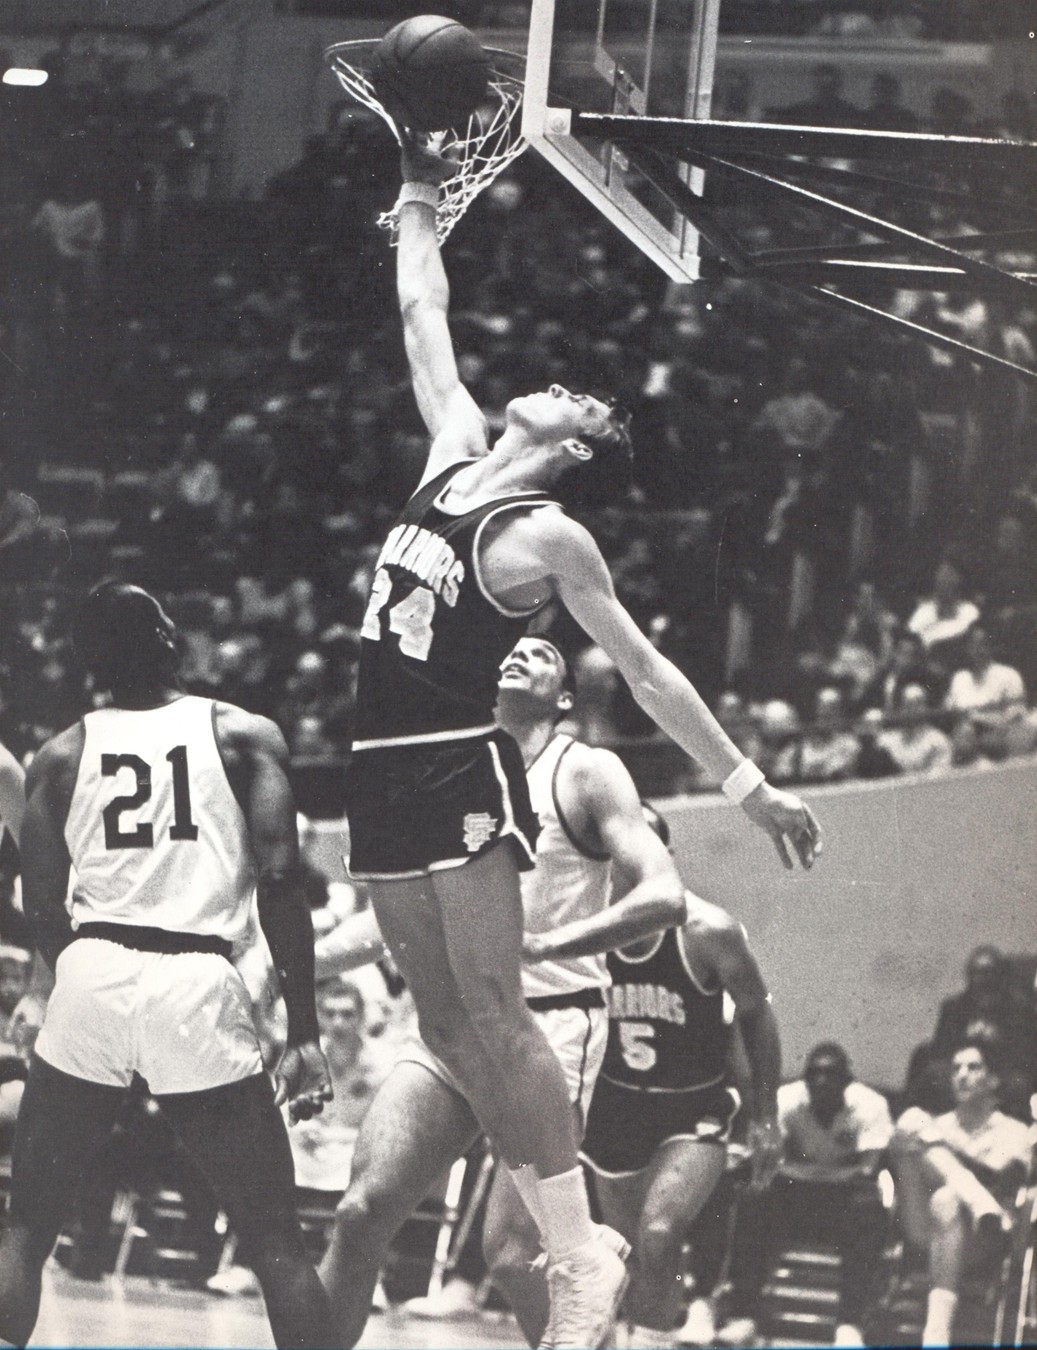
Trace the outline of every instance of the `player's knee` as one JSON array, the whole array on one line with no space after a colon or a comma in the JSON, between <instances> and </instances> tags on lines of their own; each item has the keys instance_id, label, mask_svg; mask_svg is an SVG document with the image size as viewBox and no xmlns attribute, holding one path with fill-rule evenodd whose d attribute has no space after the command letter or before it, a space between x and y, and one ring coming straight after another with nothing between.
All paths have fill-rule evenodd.
<instances>
[{"instance_id":1,"label":"player's knee","mask_svg":"<svg viewBox=\"0 0 1037 1350\"><path fill-rule=\"evenodd\" d=\"M336 1236L354 1243L369 1245L376 1243L381 1237L381 1230L389 1224L390 1208L387 1195L383 1195L379 1187L366 1179L353 1177L349 1187L336 1208L334 1219Z\"/></svg>"},{"instance_id":2,"label":"player's knee","mask_svg":"<svg viewBox=\"0 0 1037 1350\"><path fill-rule=\"evenodd\" d=\"M960 1224L964 1215L964 1207L961 1200L950 1187L944 1186L935 1191L929 1200L929 1211L933 1222L938 1228L945 1229Z\"/></svg>"}]
</instances>

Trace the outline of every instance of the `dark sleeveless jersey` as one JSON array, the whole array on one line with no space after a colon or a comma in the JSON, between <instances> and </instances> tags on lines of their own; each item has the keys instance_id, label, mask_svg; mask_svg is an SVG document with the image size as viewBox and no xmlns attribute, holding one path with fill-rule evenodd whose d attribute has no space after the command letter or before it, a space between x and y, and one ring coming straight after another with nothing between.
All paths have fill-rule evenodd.
<instances>
[{"instance_id":1,"label":"dark sleeveless jersey","mask_svg":"<svg viewBox=\"0 0 1037 1350\"><path fill-rule=\"evenodd\" d=\"M688 967L676 929L667 929L645 957L630 959L618 951L608 953L607 964L613 984L607 992L609 1019L608 1041L601 1076L615 1084L646 1092L678 1092L723 1082L726 1074L728 1031L724 1018L724 999L722 987L707 991L700 986Z\"/></svg>"},{"instance_id":2,"label":"dark sleeveless jersey","mask_svg":"<svg viewBox=\"0 0 1037 1350\"><path fill-rule=\"evenodd\" d=\"M532 492L495 499L459 516L442 510L436 503L454 475L470 461L460 461L432 480L412 496L389 534L379 557L362 628L354 746L398 743L402 739L449 739L451 733L473 733L492 730L500 664L523 633L534 610L511 613L491 599L481 584L476 560L482 530L492 516L549 502L547 495Z\"/></svg>"}]
</instances>

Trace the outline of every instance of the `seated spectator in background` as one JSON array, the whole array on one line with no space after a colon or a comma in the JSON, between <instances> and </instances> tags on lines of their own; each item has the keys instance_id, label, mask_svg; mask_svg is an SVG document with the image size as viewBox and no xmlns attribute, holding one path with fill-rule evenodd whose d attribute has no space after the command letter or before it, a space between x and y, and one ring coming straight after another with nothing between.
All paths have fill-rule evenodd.
<instances>
[{"instance_id":1,"label":"seated spectator in background","mask_svg":"<svg viewBox=\"0 0 1037 1350\"><path fill-rule=\"evenodd\" d=\"M956 654L966 633L980 618L980 612L975 603L963 595L964 579L960 569L952 560L946 559L937 567L933 580L932 595L920 601L906 623L908 630L918 635L931 659L953 667ZM948 644L958 644L956 648Z\"/></svg>"},{"instance_id":2,"label":"seated spectator in background","mask_svg":"<svg viewBox=\"0 0 1037 1350\"><path fill-rule=\"evenodd\" d=\"M1027 1172L1032 1146L1029 1129L998 1110L999 1075L995 1040L976 1037L959 1046L952 1059L953 1110L935 1117L917 1107L910 1107L898 1121L892 1149L898 1187L898 1213L910 1243L928 1254L931 1283L922 1346L954 1345L953 1326L962 1275L968 1263L978 1263L987 1281L997 1278L989 1262L1000 1255L1009 1218L1006 1209Z\"/></svg>"},{"instance_id":3,"label":"seated spectator in background","mask_svg":"<svg viewBox=\"0 0 1037 1350\"><path fill-rule=\"evenodd\" d=\"M792 356L786 365L779 393L765 402L752 428L754 432L767 434L773 441L776 451L797 455L821 450L839 415L813 388L818 375L802 357Z\"/></svg>"},{"instance_id":4,"label":"seated spectator in background","mask_svg":"<svg viewBox=\"0 0 1037 1350\"><path fill-rule=\"evenodd\" d=\"M863 713L856 726L859 751L856 768L856 777L864 779L873 779L898 775L902 770L883 743L884 718L881 709L869 708Z\"/></svg>"},{"instance_id":5,"label":"seated spectator in background","mask_svg":"<svg viewBox=\"0 0 1037 1350\"><path fill-rule=\"evenodd\" d=\"M935 703L944 691L947 682L929 663L925 645L918 634L907 629L901 629L883 666L862 693L861 702L864 707L876 707L888 714L899 710L903 689L909 684L916 683L924 687L929 703Z\"/></svg>"},{"instance_id":6,"label":"seated spectator in background","mask_svg":"<svg viewBox=\"0 0 1037 1350\"><path fill-rule=\"evenodd\" d=\"M920 118L903 103L901 82L896 76L888 72L877 72L871 82L868 102L857 125L865 129L912 132L919 130Z\"/></svg>"},{"instance_id":7,"label":"seated spectator in background","mask_svg":"<svg viewBox=\"0 0 1037 1350\"><path fill-rule=\"evenodd\" d=\"M838 1043L824 1042L814 1047L807 1056L803 1080L783 1085L778 1092L778 1117L783 1140L783 1159L770 1190L760 1193L747 1192L739 1206L733 1253L733 1319L721 1334L726 1343L754 1344L760 1306L760 1296L774 1261L789 1240L810 1237L834 1243L841 1254L839 1320L834 1345L864 1346L860 1326L875 1286L886 1234L885 1212L877 1179L894 1126L884 1096L854 1079L846 1052Z\"/></svg>"},{"instance_id":8,"label":"seated spectator in background","mask_svg":"<svg viewBox=\"0 0 1037 1350\"><path fill-rule=\"evenodd\" d=\"M73 173L60 175L32 221L32 228L44 242L44 260L51 304L69 308L78 308L93 300L100 290L101 249L105 236L105 222L101 204Z\"/></svg>"},{"instance_id":9,"label":"seated spectator in background","mask_svg":"<svg viewBox=\"0 0 1037 1350\"><path fill-rule=\"evenodd\" d=\"M316 993L321 1042L331 1070L334 1098L326 1114L294 1124L289 1133L295 1166L297 1188L334 1194L329 1200L329 1211L348 1185L354 1144L361 1121L389 1065L369 1055L366 1037L366 1005L357 983L343 977L323 982Z\"/></svg>"},{"instance_id":10,"label":"seated spectator in background","mask_svg":"<svg viewBox=\"0 0 1037 1350\"><path fill-rule=\"evenodd\" d=\"M799 739L788 746L779 754L774 767L774 780L785 782L824 782L839 781L854 775L861 748L856 735L847 728L842 694L836 687L828 686L818 691L814 712L814 719Z\"/></svg>"},{"instance_id":11,"label":"seated spectator in background","mask_svg":"<svg viewBox=\"0 0 1037 1350\"><path fill-rule=\"evenodd\" d=\"M997 947L982 944L972 951L965 966L965 989L941 1002L933 1038L914 1052L908 1070L906 1090L909 1103L933 1112L949 1110L953 1100L950 1083L951 1061L956 1049L967 1040L985 1035L996 1038L1000 1059L1000 1100L1007 1111L1029 1120L1029 1095L1037 1089L1037 1012L1029 992L1015 987L1008 960Z\"/></svg>"},{"instance_id":12,"label":"seated spectator in background","mask_svg":"<svg viewBox=\"0 0 1037 1350\"><path fill-rule=\"evenodd\" d=\"M1026 692L1021 674L1014 668L994 660L989 635L985 627L978 623L970 629L966 641L966 664L954 672L945 700L945 708L955 719L952 735L955 763L968 764L981 757L996 761L1032 748L1034 735L1026 716Z\"/></svg>"},{"instance_id":13,"label":"seated spectator in background","mask_svg":"<svg viewBox=\"0 0 1037 1350\"><path fill-rule=\"evenodd\" d=\"M798 742L801 726L798 714L792 704L782 699L771 699L764 703L758 712L757 723L760 740L760 747L755 760L768 779L775 782L785 781L779 775L779 767L791 762L791 753Z\"/></svg>"},{"instance_id":14,"label":"seated spectator in background","mask_svg":"<svg viewBox=\"0 0 1037 1350\"><path fill-rule=\"evenodd\" d=\"M896 644L897 618L887 607L873 582L861 581L858 585L841 632L836 641L834 656L828 666L829 679L848 686L851 700L856 707L867 690L890 661Z\"/></svg>"},{"instance_id":15,"label":"seated spectator in background","mask_svg":"<svg viewBox=\"0 0 1037 1350\"><path fill-rule=\"evenodd\" d=\"M952 747L950 738L933 724L926 689L920 683L909 683L902 688L893 723L882 732L878 743L891 756L900 772L909 773L935 772L949 767L952 761Z\"/></svg>"}]
</instances>

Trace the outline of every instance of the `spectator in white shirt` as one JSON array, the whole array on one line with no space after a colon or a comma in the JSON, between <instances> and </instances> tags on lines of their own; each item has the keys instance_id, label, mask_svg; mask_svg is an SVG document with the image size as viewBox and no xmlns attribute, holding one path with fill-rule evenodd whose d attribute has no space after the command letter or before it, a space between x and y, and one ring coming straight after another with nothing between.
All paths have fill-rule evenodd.
<instances>
[{"instance_id":1,"label":"spectator in white shirt","mask_svg":"<svg viewBox=\"0 0 1037 1350\"><path fill-rule=\"evenodd\" d=\"M1000 1084L997 1045L991 1038L972 1037L959 1048L952 1061L953 1111L935 1117L915 1106L898 1120L892 1148L897 1176L899 1214L910 1242L928 1253L931 1283L922 1346L950 1346L960 1283L967 1259L984 1261L985 1269L1000 1253L1009 1219L1005 1209L1027 1172L1032 1145L1031 1132L1022 1123L1002 1113L997 1107Z\"/></svg>"},{"instance_id":2,"label":"spectator in white shirt","mask_svg":"<svg viewBox=\"0 0 1037 1350\"><path fill-rule=\"evenodd\" d=\"M1032 735L1026 719L1026 692L1021 674L1014 668L994 660L988 631L978 622L968 633L965 666L954 673L945 700L945 707L955 718L953 737L955 762L968 763L981 756L995 761L1028 748L1027 741Z\"/></svg>"},{"instance_id":3,"label":"spectator in white shirt","mask_svg":"<svg viewBox=\"0 0 1037 1350\"><path fill-rule=\"evenodd\" d=\"M963 596L963 577L956 564L945 559L937 568L933 580L933 595L920 601L908 621L908 630L919 635L927 650L961 639L972 625L980 619L980 612L975 603Z\"/></svg>"},{"instance_id":4,"label":"spectator in white shirt","mask_svg":"<svg viewBox=\"0 0 1037 1350\"><path fill-rule=\"evenodd\" d=\"M755 1195L750 1192L740 1201L733 1256L733 1319L719 1336L726 1343L754 1344L761 1292L774 1259L791 1238L812 1237L835 1243L841 1253L840 1296L835 1346L864 1346L860 1328L879 1273L886 1230L885 1212L877 1179L894 1127L883 1095L854 1079L845 1049L834 1041L816 1045L807 1057L803 1079L782 1086L778 1092L778 1120L783 1139L783 1160L770 1191Z\"/></svg>"},{"instance_id":5,"label":"spectator in white shirt","mask_svg":"<svg viewBox=\"0 0 1037 1350\"><path fill-rule=\"evenodd\" d=\"M952 761L952 746L950 738L932 723L926 690L921 684L911 683L902 688L893 725L884 730L878 738L879 745L886 750L903 773L921 773L936 772L949 767Z\"/></svg>"}]
</instances>

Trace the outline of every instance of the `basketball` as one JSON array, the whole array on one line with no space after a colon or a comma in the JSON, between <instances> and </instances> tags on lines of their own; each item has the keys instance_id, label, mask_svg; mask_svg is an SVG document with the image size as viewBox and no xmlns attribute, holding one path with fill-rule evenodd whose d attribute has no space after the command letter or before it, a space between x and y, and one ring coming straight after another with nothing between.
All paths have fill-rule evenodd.
<instances>
[{"instance_id":1,"label":"basketball","mask_svg":"<svg viewBox=\"0 0 1037 1350\"><path fill-rule=\"evenodd\" d=\"M426 15L405 20L388 31L374 50L370 70L372 84L383 105L398 125L420 132L438 131L464 124L485 97L489 75L489 57L474 34L460 23L442 16Z\"/></svg>"}]
</instances>

